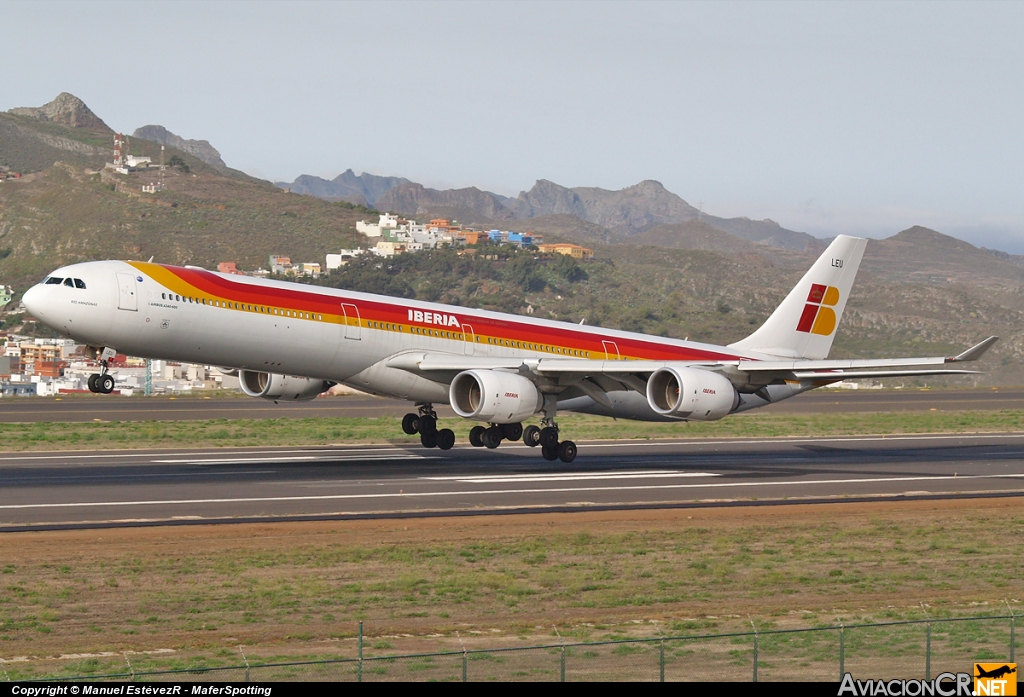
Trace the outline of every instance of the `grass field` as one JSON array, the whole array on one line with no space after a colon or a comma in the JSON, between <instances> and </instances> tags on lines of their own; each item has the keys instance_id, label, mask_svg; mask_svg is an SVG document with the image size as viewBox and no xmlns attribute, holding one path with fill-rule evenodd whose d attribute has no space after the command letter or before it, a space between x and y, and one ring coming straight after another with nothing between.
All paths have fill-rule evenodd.
<instances>
[{"instance_id":1,"label":"grass field","mask_svg":"<svg viewBox=\"0 0 1024 697\"><path fill-rule=\"evenodd\" d=\"M353 656L358 621L365 622L366 656L423 650L493 647L578 640L742 631L814 626L863 621L1017 612L1024 593L1024 518L1017 498L977 501L847 504L759 508L562 514L478 518L222 526L6 534L0 540L0 659L114 652L114 657L88 659L94 669L124 665L120 651L159 652L130 656L134 668L239 664L239 644L251 662L273 659ZM44 669L32 660L1 664L12 677Z\"/></svg>"},{"instance_id":2,"label":"grass field","mask_svg":"<svg viewBox=\"0 0 1024 697\"><path fill-rule=\"evenodd\" d=\"M237 447L270 442L282 446L348 443L418 443L418 438L404 435L398 418L245 419L231 420L76 423L48 422L0 425L3 451L175 447ZM578 442L597 439L631 439L813 436L915 433L965 433L1018 431L1024 427L1024 410L972 411L907 413L868 413L792 415L757 414L741 415L710 423L651 423L615 420L605 417L566 415L558 420L564 437ZM454 429L459 443L466 443L471 423L461 419L441 419L438 427Z\"/></svg>"}]
</instances>

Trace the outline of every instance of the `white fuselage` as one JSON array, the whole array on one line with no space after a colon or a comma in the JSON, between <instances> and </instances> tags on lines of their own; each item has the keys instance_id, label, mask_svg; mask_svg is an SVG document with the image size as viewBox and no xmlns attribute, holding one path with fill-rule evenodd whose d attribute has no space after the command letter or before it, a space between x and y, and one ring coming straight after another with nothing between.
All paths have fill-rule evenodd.
<instances>
[{"instance_id":1,"label":"white fuselage","mask_svg":"<svg viewBox=\"0 0 1024 697\"><path fill-rule=\"evenodd\" d=\"M47 280L26 292L24 302L36 319L77 341L131 355L314 378L346 384L372 393L420 402L448 403L448 385L387 365L388 360L404 352L421 351L470 357L555 357L559 358L715 361L760 357L723 347L607 329L286 282L215 273L201 269L134 262L104 261L80 263L55 270ZM587 397L562 407L631 418L657 418L640 394L624 392L615 396L612 409L600 407Z\"/></svg>"}]
</instances>

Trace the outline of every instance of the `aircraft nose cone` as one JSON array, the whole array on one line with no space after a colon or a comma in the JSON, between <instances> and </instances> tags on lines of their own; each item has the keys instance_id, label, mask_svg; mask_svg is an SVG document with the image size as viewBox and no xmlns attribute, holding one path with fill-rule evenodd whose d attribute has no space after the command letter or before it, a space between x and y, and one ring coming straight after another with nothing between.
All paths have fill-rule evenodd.
<instances>
[{"instance_id":1,"label":"aircraft nose cone","mask_svg":"<svg viewBox=\"0 0 1024 697\"><path fill-rule=\"evenodd\" d=\"M22 298L23 303L30 314L38 319L44 318L42 298L43 293L39 286L34 286L25 292Z\"/></svg>"}]
</instances>

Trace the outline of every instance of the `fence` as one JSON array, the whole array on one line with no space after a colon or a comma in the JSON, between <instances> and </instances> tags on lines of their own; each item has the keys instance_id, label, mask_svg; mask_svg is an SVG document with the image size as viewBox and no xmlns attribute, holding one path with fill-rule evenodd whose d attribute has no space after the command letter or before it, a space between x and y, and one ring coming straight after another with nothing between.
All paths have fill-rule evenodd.
<instances>
[{"instance_id":1,"label":"fence","mask_svg":"<svg viewBox=\"0 0 1024 697\"><path fill-rule=\"evenodd\" d=\"M45 680L127 680L188 682L351 681L723 681L838 681L846 671L865 678L906 679L930 679L942 672L970 672L974 661L1015 661L1015 615L1007 615L917 620L748 632L559 644L484 650L363 657L361 627L358 658L112 674L50 675Z\"/></svg>"}]
</instances>

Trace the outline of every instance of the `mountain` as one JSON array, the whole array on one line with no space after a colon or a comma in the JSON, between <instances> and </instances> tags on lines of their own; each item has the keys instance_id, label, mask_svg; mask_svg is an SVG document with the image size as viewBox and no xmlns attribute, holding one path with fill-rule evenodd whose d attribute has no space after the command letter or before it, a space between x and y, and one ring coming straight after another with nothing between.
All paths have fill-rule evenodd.
<instances>
[{"instance_id":1,"label":"mountain","mask_svg":"<svg viewBox=\"0 0 1024 697\"><path fill-rule=\"evenodd\" d=\"M533 217L537 215L567 212L624 235L632 235L662 224L682 222L699 216L699 211L688 204L681 198L668 191L658 181L646 180L635 185L614 191L593 187L582 187L568 189L542 179L529 192L522 192L518 198L510 203L510 208L517 213L517 217Z\"/></svg>"},{"instance_id":2,"label":"mountain","mask_svg":"<svg viewBox=\"0 0 1024 697\"><path fill-rule=\"evenodd\" d=\"M54 123L70 127L98 131L106 133L114 133L109 127L87 107L85 103L77 97L66 92L62 92L52 101L40 107L23 107L11 109L8 113L41 121Z\"/></svg>"},{"instance_id":3,"label":"mountain","mask_svg":"<svg viewBox=\"0 0 1024 697\"><path fill-rule=\"evenodd\" d=\"M1012 255L997 256L990 251L973 246L969 243L921 226L914 226L883 240L871 240L867 246L863 265L878 274L895 281L948 284L957 283L986 286L1020 285L1024 280L1024 271Z\"/></svg>"},{"instance_id":4,"label":"mountain","mask_svg":"<svg viewBox=\"0 0 1024 697\"><path fill-rule=\"evenodd\" d=\"M698 249L730 253L750 252L757 244L726 232L700 219L691 219L684 223L666 224L650 228L629 238L630 243L682 249Z\"/></svg>"},{"instance_id":5,"label":"mountain","mask_svg":"<svg viewBox=\"0 0 1024 697\"><path fill-rule=\"evenodd\" d=\"M158 125L148 125L136 129L131 137L144 139L191 154L201 160L221 170L226 170L227 166L222 159L219 152L206 140L187 140L169 131L165 127Z\"/></svg>"},{"instance_id":6,"label":"mountain","mask_svg":"<svg viewBox=\"0 0 1024 697\"><path fill-rule=\"evenodd\" d=\"M287 189L293 193L308 195L329 200L343 200L356 204L373 206L382 195L393 188L413 183L409 180L401 177L385 177L366 173L356 176L351 168L329 181L312 175L300 175L293 183L276 182L277 187Z\"/></svg>"},{"instance_id":7,"label":"mountain","mask_svg":"<svg viewBox=\"0 0 1024 697\"><path fill-rule=\"evenodd\" d=\"M379 210L425 217L441 217L458 220L465 224L485 226L501 221L513 220L516 216L504 205L507 198L472 187L460 189L439 190L427 188L419 184L410 183L390 189L377 200L374 205Z\"/></svg>"},{"instance_id":8,"label":"mountain","mask_svg":"<svg viewBox=\"0 0 1024 697\"><path fill-rule=\"evenodd\" d=\"M548 216L571 216L606 229L603 239L628 238L658 226L679 224L698 219L724 233L722 245L731 237L792 251L821 251L825 245L810 235L785 229L772 220L755 221L748 218L728 219L705 215L656 181L649 180L618 190L608 190L596 187L568 188L548 180L538 180L530 190L521 192L515 199L474 188L439 190L408 182L390 188L376 200L366 199L377 209L410 216L451 218L466 224L486 227L496 225L508 227L511 220L529 221ZM334 184L318 178L300 177L290 190L325 198L342 198Z\"/></svg>"}]
</instances>

